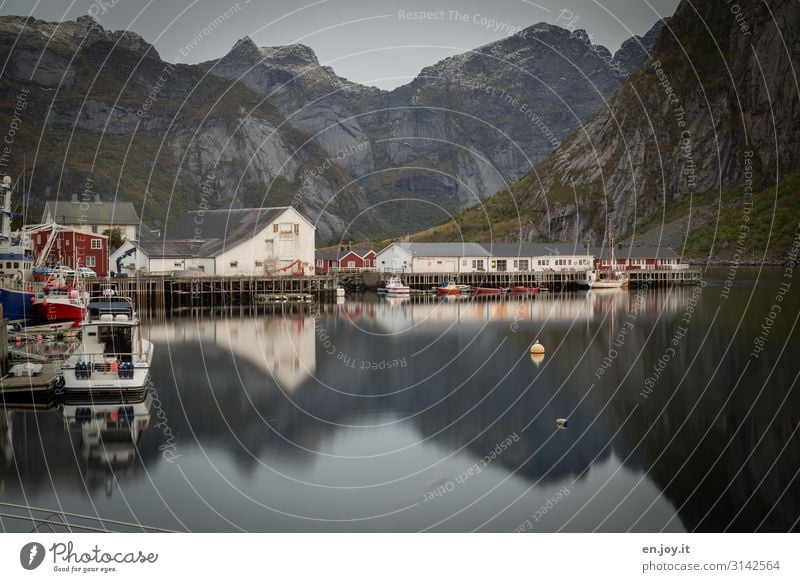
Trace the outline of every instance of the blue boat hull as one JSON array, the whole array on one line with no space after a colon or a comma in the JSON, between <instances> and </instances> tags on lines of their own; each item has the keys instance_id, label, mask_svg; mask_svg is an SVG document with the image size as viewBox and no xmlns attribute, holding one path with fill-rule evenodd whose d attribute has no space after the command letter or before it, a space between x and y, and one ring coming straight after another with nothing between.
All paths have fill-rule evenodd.
<instances>
[{"instance_id":1,"label":"blue boat hull","mask_svg":"<svg viewBox=\"0 0 800 582\"><path fill-rule=\"evenodd\" d=\"M10 321L26 321L36 318L37 314L31 300L35 295L34 293L4 288L0 288L0 303L2 306L2 313L4 318Z\"/></svg>"}]
</instances>

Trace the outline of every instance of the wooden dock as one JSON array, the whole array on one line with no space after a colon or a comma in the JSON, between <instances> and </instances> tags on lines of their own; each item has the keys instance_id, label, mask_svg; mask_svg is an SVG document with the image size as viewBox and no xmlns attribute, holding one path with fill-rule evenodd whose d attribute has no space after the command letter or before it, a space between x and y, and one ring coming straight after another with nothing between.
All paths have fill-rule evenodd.
<instances>
[{"instance_id":1,"label":"wooden dock","mask_svg":"<svg viewBox=\"0 0 800 582\"><path fill-rule=\"evenodd\" d=\"M578 288L580 282L586 279L585 271L572 271L510 272L481 272L456 274L448 273L406 273L398 274L411 289L428 290L446 281L456 284L468 285L472 287L505 288L516 286L545 288L557 291ZM629 270L625 272L630 277L630 287L636 287L646 283L653 286L686 285L696 284L702 273L695 269L677 269L675 270ZM387 278L392 274L386 273L383 278Z\"/></svg>"},{"instance_id":2,"label":"wooden dock","mask_svg":"<svg viewBox=\"0 0 800 582\"><path fill-rule=\"evenodd\" d=\"M98 294L109 285L114 286L118 295L130 297L140 312L170 312L177 309L196 307L222 307L263 302L272 297L278 300L298 300L307 301L309 297L334 297L338 278L334 275L314 275L310 276L257 277L236 277L206 276L196 277L150 276L127 278L93 278L86 280L89 293Z\"/></svg>"},{"instance_id":3,"label":"wooden dock","mask_svg":"<svg viewBox=\"0 0 800 582\"><path fill-rule=\"evenodd\" d=\"M119 295L131 297L140 312L155 313L168 313L185 308L208 307L212 308L288 301L307 302L310 298L335 300L335 288L342 284L351 289L373 288L392 274L371 272L345 275L336 274L307 276L257 277L236 276L232 277L212 276L190 277L162 276L147 276L128 278L94 278L86 280L88 289L92 294L98 294L109 285L113 285ZM512 286L541 287L557 291L576 288L585 277L585 271L566 270L561 271L446 273L399 273L405 283L414 290L428 290L444 281L478 287L503 288ZM672 270L627 270L632 287L645 283L662 286L692 284L699 280L700 271L691 269Z\"/></svg>"}]
</instances>

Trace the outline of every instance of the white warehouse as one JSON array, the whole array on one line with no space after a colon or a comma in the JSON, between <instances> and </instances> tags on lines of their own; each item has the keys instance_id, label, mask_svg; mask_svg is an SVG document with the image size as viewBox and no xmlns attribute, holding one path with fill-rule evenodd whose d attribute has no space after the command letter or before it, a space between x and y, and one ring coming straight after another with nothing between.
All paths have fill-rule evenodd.
<instances>
[{"instance_id":1,"label":"white warehouse","mask_svg":"<svg viewBox=\"0 0 800 582\"><path fill-rule=\"evenodd\" d=\"M434 273L513 272L529 272L553 270L563 271L568 270L584 271L593 268L593 257L584 247L570 243L394 243L381 251L376 258L376 267L379 272Z\"/></svg>"},{"instance_id":2,"label":"white warehouse","mask_svg":"<svg viewBox=\"0 0 800 582\"><path fill-rule=\"evenodd\" d=\"M128 241L109 257L111 271L132 275L137 272L164 272L195 269L210 275L237 276L314 274L315 227L293 207L267 208L193 211L188 213L165 231L165 240L145 241Z\"/></svg>"}]
</instances>

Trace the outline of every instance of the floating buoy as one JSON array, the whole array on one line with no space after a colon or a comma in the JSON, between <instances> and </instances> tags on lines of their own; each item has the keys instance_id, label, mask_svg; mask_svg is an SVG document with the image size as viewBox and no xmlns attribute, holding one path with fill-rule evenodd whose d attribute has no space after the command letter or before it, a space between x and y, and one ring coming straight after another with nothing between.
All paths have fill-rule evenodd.
<instances>
[{"instance_id":1,"label":"floating buoy","mask_svg":"<svg viewBox=\"0 0 800 582\"><path fill-rule=\"evenodd\" d=\"M545 349L543 345L537 339L531 347L530 349L530 353L535 354L543 354L545 353Z\"/></svg>"},{"instance_id":2,"label":"floating buoy","mask_svg":"<svg viewBox=\"0 0 800 582\"><path fill-rule=\"evenodd\" d=\"M530 357L533 363L538 367L544 359L544 354L542 353L532 353L531 352Z\"/></svg>"},{"instance_id":3,"label":"floating buoy","mask_svg":"<svg viewBox=\"0 0 800 582\"><path fill-rule=\"evenodd\" d=\"M16 336L15 339L15 343L18 345L22 343L22 338L20 336Z\"/></svg>"},{"instance_id":4,"label":"floating buoy","mask_svg":"<svg viewBox=\"0 0 800 582\"><path fill-rule=\"evenodd\" d=\"M558 418L557 420L556 418L556 425L559 429L563 429L567 428L568 424L568 423L567 419L562 418Z\"/></svg>"}]
</instances>

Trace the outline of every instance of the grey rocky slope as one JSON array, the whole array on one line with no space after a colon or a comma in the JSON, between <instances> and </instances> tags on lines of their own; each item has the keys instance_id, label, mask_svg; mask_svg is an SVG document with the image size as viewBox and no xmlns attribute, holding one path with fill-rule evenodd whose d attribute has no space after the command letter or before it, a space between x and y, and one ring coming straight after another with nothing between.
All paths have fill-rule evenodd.
<instances>
[{"instance_id":1,"label":"grey rocky slope","mask_svg":"<svg viewBox=\"0 0 800 582\"><path fill-rule=\"evenodd\" d=\"M311 48L300 45L260 48L245 37L221 60L190 66L165 63L152 46L134 33L107 31L88 16L73 22L51 23L23 17L1 17L0 22L0 55L3 60L0 96L6 103L0 122L10 125L19 92L28 92L22 128L18 133L7 166L18 177L24 169L31 194L24 207L34 216L43 199L89 190L138 202L146 221L159 227L190 208L295 204L318 223L320 239L371 238L413 231L441 220L444 212L459 211L520 177L575 127L587 120L625 81L608 52L580 35L542 23L511 37L427 67L413 82L389 92L350 83L319 63ZM621 51L616 55L632 67L637 58Z\"/></svg>"}]
</instances>

